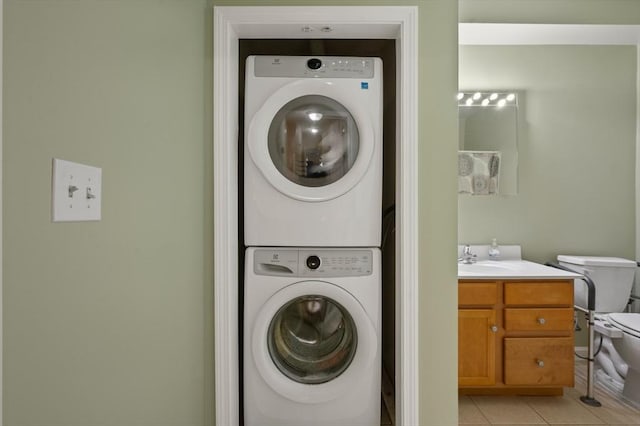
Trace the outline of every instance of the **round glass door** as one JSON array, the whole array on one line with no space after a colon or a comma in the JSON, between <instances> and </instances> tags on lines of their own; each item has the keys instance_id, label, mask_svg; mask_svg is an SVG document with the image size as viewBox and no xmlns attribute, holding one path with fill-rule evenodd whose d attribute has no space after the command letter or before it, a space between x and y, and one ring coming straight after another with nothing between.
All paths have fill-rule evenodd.
<instances>
[{"instance_id":1,"label":"round glass door","mask_svg":"<svg viewBox=\"0 0 640 426\"><path fill-rule=\"evenodd\" d=\"M316 187L325 186L335 182L344 176L352 167L358 155L359 147L359 133L355 120L347 109L340 103L328 97L319 95L305 95L289 101L275 115L268 130L268 151L274 165L281 174L293 183L307 187Z\"/></svg>"},{"instance_id":2,"label":"round glass door","mask_svg":"<svg viewBox=\"0 0 640 426\"><path fill-rule=\"evenodd\" d=\"M349 366L355 355L358 340L356 327L352 316L337 302L325 296L313 295L305 295L292 300L279 309L271 321L268 332L268 348L270 357L280 372L296 382L306 384L318 384L328 382L342 374Z\"/></svg>"}]
</instances>

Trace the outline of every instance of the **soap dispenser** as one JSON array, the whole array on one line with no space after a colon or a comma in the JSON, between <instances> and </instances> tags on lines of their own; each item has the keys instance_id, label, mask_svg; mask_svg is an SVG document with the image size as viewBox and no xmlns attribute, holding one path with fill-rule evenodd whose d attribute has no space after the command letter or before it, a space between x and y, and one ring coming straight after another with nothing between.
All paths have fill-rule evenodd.
<instances>
[{"instance_id":1,"label":"soap dispenser","mask_svg":"<svg viewBox=\"0 0 640 426\"><path fill-rule=\"evenodd\" d=\"M491 245L488 252L489 256L489 258L493 260L497 260L498 259L500 255L500 251L497 243L497 239L493 237Z\"/></svg>"}]
</instances>

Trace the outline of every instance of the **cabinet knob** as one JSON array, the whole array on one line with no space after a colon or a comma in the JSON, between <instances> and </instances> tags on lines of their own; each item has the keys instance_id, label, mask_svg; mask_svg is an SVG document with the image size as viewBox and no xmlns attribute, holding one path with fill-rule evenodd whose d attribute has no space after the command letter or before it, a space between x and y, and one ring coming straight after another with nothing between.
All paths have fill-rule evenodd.
<instances>
[{"instance_id":1,"label":"cabinet knob","mask_svg":"<svg viewBox=\"0 0 640 426\"><path fill-rule=\"evenodd\" d=\"M498 329L497 325L492 325L490 328L491 331L495 333L499 330Z\"/></svg>"},{"instance_id":2,"label":"cabinet knob","mask_svg":"<svg viewBox=\"0 0 640 426\"><path fill-rule=\"evenodd\" d=\"M543 360L537 359L536 358L536 363L538 367L542 368L545 365Z\"/></svg>"},{"instance_id":3,"label":"cabinet knob","mask_svg":"<svg viewBox=\"0 0 640 426\"><path fill-rule=\"evenodd\" d=\"M544 325L546 322L547 321L543 318L541 317L537 319L537 321L540 325Z\"/></svg>"}]
</instances>

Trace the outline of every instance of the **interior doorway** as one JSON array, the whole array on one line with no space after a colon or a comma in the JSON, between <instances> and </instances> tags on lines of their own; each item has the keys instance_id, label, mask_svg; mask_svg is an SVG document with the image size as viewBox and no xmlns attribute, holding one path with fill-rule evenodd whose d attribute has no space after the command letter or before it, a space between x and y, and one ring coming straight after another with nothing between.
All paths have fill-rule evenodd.
<instances>
[{"instance_id":1,"label":"interior doorway","mask_svg":"<svg viewBox=\"0 0 640 426\"><path fill-rule=\"evenodd\" d=\"M392 40L395 51L395 130L393 151L396 160L385 166L385 173L393 173L393 190L386 189L386 203L395 202L397 226L394 241L397 254L393 256L395 291L394 363L396 384L396 424L418 424L418 414L417 291L417 126L417 6L384 7L218 7L214 8L214 261L216 424L239 425L239 351L238 338L239 258L241 225L237 222L240 210L238 195L238 155L239 105L240 47L242 39L299 39L302 30L306 39L376 40L381 39ZM318 30L328 26L333 29L330 37ZM320 49L326 42L314 41Z\"/></svg>"}]
</instances>

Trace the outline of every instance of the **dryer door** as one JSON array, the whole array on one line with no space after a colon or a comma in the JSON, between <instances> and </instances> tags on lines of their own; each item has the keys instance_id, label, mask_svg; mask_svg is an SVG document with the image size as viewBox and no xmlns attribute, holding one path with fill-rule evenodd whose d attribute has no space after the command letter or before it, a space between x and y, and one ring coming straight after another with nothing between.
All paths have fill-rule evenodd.
<instances>
[{"instance_id":1,"label":"dryer door","mask_svg":"<svg viewBox=\"0 0 640 426\"><path fill-rule=\"evenodd\" d=\"M257 315L253 330L251 349L256 366L265 381L272 389L290 400L301 402L324 402L338 397L350 387L350 383L378 366L372 365L378 346L374 325L359 302L349 293L336 285L319 281L305 281L288 286L272 296Z\"/></svg>"},{"instance_id":2,"label":"dryer door","mask_svg":"<svg viewBox=\"0 0 640 426\"><path fill-rule=\"evenodd\" d=\"M368 170L376 142L374 136L373 125L366 112L367 107L345 93L344 87L335 84L307 79L286 85L271 96L254 116L249 125L246 141L250 157L264 176L277 190L290 197L305 201L323 201L335 198L347 192L357 184Z\"/></svg>"}]
</instances>

